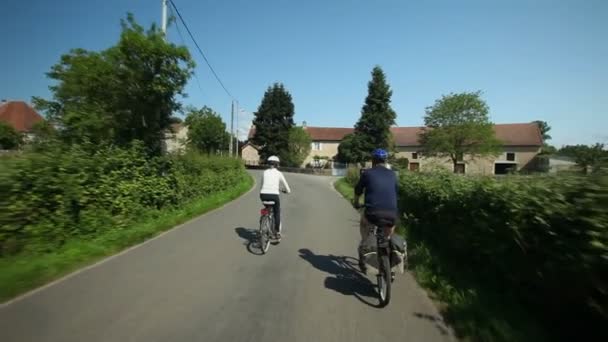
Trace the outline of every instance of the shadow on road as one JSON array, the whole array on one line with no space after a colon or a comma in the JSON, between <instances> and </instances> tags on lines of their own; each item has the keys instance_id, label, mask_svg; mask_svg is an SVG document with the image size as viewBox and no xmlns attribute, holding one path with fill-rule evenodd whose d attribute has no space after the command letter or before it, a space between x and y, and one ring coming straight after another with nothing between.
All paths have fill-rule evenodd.
<instances>
[{"instance_id":1,"label":"shadow on road","mask_svg":"<svg viewBox=\"0 0 608 342\"><path fill-rule=\"evenodd\" d=\"M377 296L375 289L375 285L366 277L359 272L357 259L345 256L323 255L317 255L308 249L300 249L299 252L301 258L307 261L313 266L319 270L331 274L324 281L325 287L345 295L353 296L362 302L373 307L379 308L379 305L375 303Z\"/></svg>"},{"instance_id":2,"label":"shadow on road","mask_svg":"<svg viewBox=\"0 0 608 342\"><path fill-rule=\"evenodd\" d=\"M259 246L257 234L257 229L246 228L242 227L236 227L235 231L239 237L240 237L244 240L243 243L246 247L247 251L255 255L261 255L263 254Z\"/></svg>"}]
</instances>

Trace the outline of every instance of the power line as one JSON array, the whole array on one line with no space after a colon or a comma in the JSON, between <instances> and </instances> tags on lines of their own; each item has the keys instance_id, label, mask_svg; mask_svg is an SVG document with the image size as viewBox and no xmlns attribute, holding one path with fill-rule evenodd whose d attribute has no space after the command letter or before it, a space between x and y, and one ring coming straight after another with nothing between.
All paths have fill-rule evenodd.
<instances>
[{"instance_id":1,"label":"power line","mask_svg":"<svg viewBox=\"0 0 608 342\"><path fill-rule=\"evenodd\" d=\"M234 99L234 98L225 86L213 68L202 50L195 39L178 9L173 0L169 0L177 15L184 26L187 32L205 61L208 66L212 72L218 82L230 98Z\"/></svg>"},{"instance_id":2,"label":"power line","mask_svg":"<svg viewBox=\"0 0 608 342\"><path fill-rule=\"evenodd\" d=\"M175 26L181 41L184 46L186 45L185 40L183 36L179 27L179 23L178 25L177 21ZM199 90L204 94L199 78L197 76L196 72L194 72L193 75L197 83ZM175 13L172 7L171 10L172 14L176 14Z\"/></svg>"}]
</instances>

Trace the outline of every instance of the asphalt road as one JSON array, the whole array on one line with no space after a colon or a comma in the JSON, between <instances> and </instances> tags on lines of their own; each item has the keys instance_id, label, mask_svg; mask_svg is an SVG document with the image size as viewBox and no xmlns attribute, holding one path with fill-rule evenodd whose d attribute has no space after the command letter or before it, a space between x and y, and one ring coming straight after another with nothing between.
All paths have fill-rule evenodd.
<instances>
[{"instance_id":1,"label":"asphalt road","mask_svg":"<svg viewBox=\"0 0 608 342\"><path fill-rule=\"evenodd\" d=\"M282 196L284 217L284 239L279 245L271 246L268 255L257 255L259 250L248 242L254 238L258 222L260 205L256 189L224 207L194 220L155 239L6 305L0 306L0 341L90 341L307 341L450 341L454 339L430 300L409 274L399 275L394 284L392 301L387 308L378 308L372 281L359 273L356 268L356 248L358 236L357 213L331 186L333 178L294 174L285 174L293 193Z\"/></svg>"}]
</instances>

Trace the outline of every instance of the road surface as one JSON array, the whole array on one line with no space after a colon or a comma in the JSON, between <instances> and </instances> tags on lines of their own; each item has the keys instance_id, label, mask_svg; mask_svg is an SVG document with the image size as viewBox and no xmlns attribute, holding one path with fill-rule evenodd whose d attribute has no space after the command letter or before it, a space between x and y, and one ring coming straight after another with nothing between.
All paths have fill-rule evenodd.
<instances>
[{"instance_id":1,"label":"road surface","mask_svg":"<svg viewBox=\"0 0 608 342\"><path fill-rule=\"evenodd\" d=\"M282 206L285 220L283 241L278 246L271 246L268 255L257 255L258 249L250 243L258 224L260 205L256 189L224 207L194 220L155 239L38 291L0 307L0 342L30 341L87 342L102 341L253 341L454 341L450 330L446 328L431 301L408 274L398 276L393 289L393 299L387 308L379 309L372 282L356 271L357 212L331 188L334 178L286 173L293 194L283 196Z\"/></svg>"}]
</instances>

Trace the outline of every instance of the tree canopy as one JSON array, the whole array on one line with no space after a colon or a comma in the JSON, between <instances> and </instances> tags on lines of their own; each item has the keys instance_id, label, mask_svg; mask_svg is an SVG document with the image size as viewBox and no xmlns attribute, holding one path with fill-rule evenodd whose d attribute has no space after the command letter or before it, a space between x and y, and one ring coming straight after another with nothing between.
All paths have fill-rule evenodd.
<instances>
[{"instance_id":1,"label":"tree canopy","mask_svg":"<svg viewBox=\"0 0 608 342\"><path fill-rule=\"evenodd\" d=\"M288 153L287 158L284 162L285 165L295 167L300 167L306 158L309 154L311 150L311 145L312 141L310 136L303 127L291 127L289 134Z\"/></svg>"},{"instance_id":2,"label":"tree canopy","mask_svg":"<svg viewBox=\"0 0 608 342\"><path fill-rule=\"evenodd\" d=\"M542 136L543 141L551 140L552 139L551 134L550 136L548 132L551 130L551 126L545 121L538 120L534 121L538 126Z\"/></svg>"},{"instance_id":3,"label":"tree canopy","mask_svg":"<svg viewBox=\"0 0 608 342\"><path fill-rule=\"evenodd\" d=\"M590 167L595 171L599 169L600 166L608 161L608 151L604 149L604 144L600 143L596 143L595 145L568 145L561 148L558 152L559 155L570 157L581 167L585 174Z\"/></svg>"},{"instance_id":4,"label":"tree canopy","mask_svg":"<svg viewBox=\"0 0 608 342\"><path fill-rule=\"evenodd\" d=\"M283 84L276 83L267 89L257 110L254 114L255 135L252 139L253 143L261 147L260 151L260 157L265 160L272 155L276 155L283 160L289 160L289 137L291 128L294 126L294 107L290 93L286 90Z\"/></svg>"},{"instance_id":5,"label":"tree canopy","mask_svg":"<svg viewBox=\"0 0 608 342\"><path fill-rule=\"evenodd\" d=\"M185 123L188 128L188 145L197 150L209 154L213 154L227 149L230 141L230 135L226 130L226 125L218 114L209 107L205 106L199 110L191 108L185 119Z\"/></svg>"},{"instance_id":6,"label":"tree canopy","mask_svg":"<svg viewBox=\"0 0 608 342\"><path fill-rule=\"evenodd\" d=\"M539 120L537 120L532 122L537 124L541 133L542 138L543 142L543 146L541 150L541 154L554 154L557 150L555 147L547 143L547 140L551 140L552 138L549 132L551 130L551 126L545 121Z\"/></svg>"},{"instance_id":7,"label":"tree canopy","mask_svg":"<svg viewBox=\"0 0 608 342\"><path fill-rule=\"evenodd\" d=\"M151 153L160 153L160 143L165 131L171 123L172 113L180 109L180 105L176 99L177 95L184 95L183 91L195 65L186 47L175 45L166 41L162 32L153 24L147 31L137 24L131 13L121 23L122 30L118 44L99 52L75 49L62 56L59 63L53 66L47 76L58 83L50 88L54 99L48 100L37 98L32 99L37 108L46 112L49 119L56 123L60 130L61 137L68 142L77 142L89 140L95 143L104 142L125 145L134 140L142 140Z\"/></svg>"},{"instance_id":8,"label":"tree canopy","mask_svg":"<svg viewBox=\"0 0 608 342\"><path fill-rule=\"evenodd\" d=\"M360 118L356 124L354 132L352 135L345 137L339 147L338 159L347 162L355 162L362 163L370 159L370 153L377 148L392 149L390 127L395 124L396 114L390 105L392 92L382 69L377 65L372 71L372 78L368 84L368 94L363 105Z\"/></svg>"},{"instance_id":9,"label":"tree canopy","mask_svg":"<svg viewBox=\"0 0 608 342\"><path fill-rule=\"evenodd\" d=\"M12 126L7 123L0 121L0 150L12 150L18 148L23 142L22 135L17 131Z\"/></svg>"},{"instance_id":10,"label":"tree canopy","mask_svg":"<svg viewBox=\"0 0 608 342\"><path fill-rule=\"evenodd\" d=\"M443 96L432 105L426 109L425 123L426 127L420 138L423 149L423 153L430 156L449 157L454 166L454 172L457 172L457 164L464 160L465 154L472 158L498 155L500 151L500 142L495 136L493 125L488 118L489 107L481 98L481 92L465 92Z\"/></svg>"}]
</instances>

